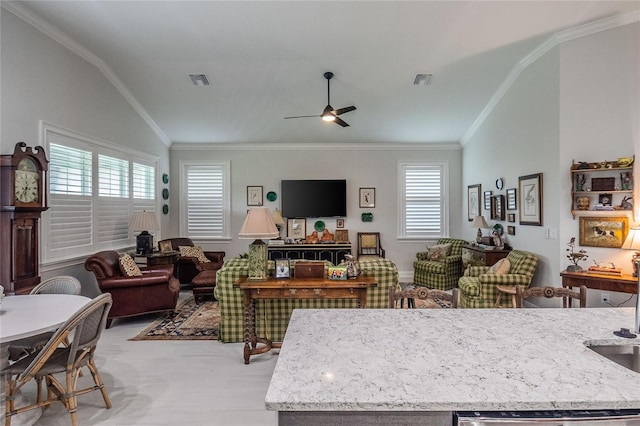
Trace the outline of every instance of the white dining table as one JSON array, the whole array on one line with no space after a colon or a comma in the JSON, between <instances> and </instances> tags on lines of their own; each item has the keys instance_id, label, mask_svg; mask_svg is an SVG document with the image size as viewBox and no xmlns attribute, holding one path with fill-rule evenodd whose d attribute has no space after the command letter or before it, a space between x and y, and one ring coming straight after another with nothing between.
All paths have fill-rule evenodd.
<instances>
[{"instance_id":1,"label":"white dining table","mask_svg":"<svg viewBox=\"0 0 640 426\"><path fill-rule=\"evenodd\" d=\"M60 326L91 299L85 296L56 294L41 294L39 295L22 295L5 297L0 304L0 370L8 365L9 349L11 342L55 330ZM12 417L12 425L31 425L37 421L43 411L37 409L28 411ZM5 388L3 379L0 388L0 399L2 403L0 409L0 420L4 421L5 408L4 404ZM25 402L23 396L16 402L16 406L22 406Z\"/></svg>"}]
</instances>

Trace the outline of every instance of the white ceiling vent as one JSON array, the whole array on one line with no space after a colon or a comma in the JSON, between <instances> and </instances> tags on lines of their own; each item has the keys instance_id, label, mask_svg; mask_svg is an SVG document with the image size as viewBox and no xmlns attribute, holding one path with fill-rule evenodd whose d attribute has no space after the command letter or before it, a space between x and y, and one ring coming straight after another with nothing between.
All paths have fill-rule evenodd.
<instances>
[{"instance_id":1,"label":"white ceiling vent","mask_svg":"<svg viewBox=\"0 0 640 426\"><path fill-rule=\"evenodd\" d=\"M416 74L413 84L416 85L425 85L425 86L429 84L431 79L433 76L432 72L427 74Z\"/></svg>"},{"instance_id":2,"label":"white ceiling vent","mask_svg":"<svg viewBox=\"0 0 640 426\"><path fill-rule=\"evenodd\" d=\"M209 81L205 74L189 74L189 76L193 84L197 86L203 86L210 85Z\"/></svg>"}]
</instances>

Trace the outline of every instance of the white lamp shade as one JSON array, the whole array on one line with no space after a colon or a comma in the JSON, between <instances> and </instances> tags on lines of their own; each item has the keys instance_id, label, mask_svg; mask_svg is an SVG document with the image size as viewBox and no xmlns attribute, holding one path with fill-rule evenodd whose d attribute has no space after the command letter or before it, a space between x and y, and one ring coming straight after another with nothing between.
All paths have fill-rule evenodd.
<instances>
[{"instance_id":1,"label":"white lamp shade","mask_svg":"<svg viewBox=\"0 0 640 426\"><path fill-rule=\"evenodd\" d=\"M144 212L137 212L132 215L130 223L130 230L135 231L152 231L159 230L160 228L157 218L155 213L143 211Z\"/></svg>"},{"instance_id":2,"label":"white lamp shade","mask_svg":"<svg viewBox=\"0 0 640 426\"><path fill-rule=\"evenodd\" d=\"M640 251L640 228L631 228L622 246L623 249L626 249Z\"/></svg>"},{"instance_id":3,"label":"white lamp shade","mask_svg":"<svg viewBox=\"0 0 640 426\"><path fill-rule=\"evenodd\" d=\"M482 215L478 216L475 216L472 222L471 226L474 228L489 228L489 226Z\"/></svg>"},{"instance_id":4,"label":"white lamp shade","mask_svg":"<svg viewBox=\"0 0 640 426\"><path fill-rule=\"evenodd\" d=\"M252 208L249 211L239 233L239 239L274 239L280 236L272 216L268 208Z\"/></svg>"}]
</instances>

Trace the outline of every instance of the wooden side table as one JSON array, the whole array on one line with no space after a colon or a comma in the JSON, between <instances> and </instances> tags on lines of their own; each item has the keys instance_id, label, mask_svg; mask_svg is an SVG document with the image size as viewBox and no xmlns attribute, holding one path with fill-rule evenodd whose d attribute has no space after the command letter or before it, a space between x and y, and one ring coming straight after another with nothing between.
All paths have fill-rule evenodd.
<instances>
[{"instance_id":1,"label":"wooden side table","mask_svg":"<svg viewBox=\"0 0 640 426\"><path fill-rule=\"evenodd\" d=\"M165 265L174 265L180 252L176 251L162 253L164 252L154 252L146 254L142 254L130 253L130 254L138 264L138 258L144 259L146 266Z\"/></svg>"},{"instance_id":2,"label":"wooden side table","mask_svg":"<svg viewBox=\"0 0 640 426\"><path fill-rule=\"evenodd\" d=\"M570 288L584 286L591 289L619 292L631 294L638 294L638 278L630 275L616 276L612 275L600 274L585 272L572 272L564 271L560 273L562 280L562 286ZM563 299L563 307L567 307L567 301ZM570 308L573 302L569 300L568 305Z\"/></svg>"},{"instance_id":3,"label":"wooden side table","mask_svg":"<svg viewBox=\"0 0 640 426\"><path fill-rule=\"evenodd\" d=\"M492 266L499 260L506 257L509 254L510 250L500 250L479 246L473 246L468 244L462 246L462 255L463 269L470 265L475 266Z\"/></svg>"},{"instance_id":4,"label":"wooden side table","mask_svg":"<svg viewBox=\"0 0 640 426\"><path fill-rule=\"evenodd\" d=\"M498 291L498 295L496 300L495 307L497 308L501 307L501 303L503 294L508 296L509 294L511 297L511 307L516 308L516 290L515 286L508 286L498 285L496 287Z\"/></svg>"}]
</instances>

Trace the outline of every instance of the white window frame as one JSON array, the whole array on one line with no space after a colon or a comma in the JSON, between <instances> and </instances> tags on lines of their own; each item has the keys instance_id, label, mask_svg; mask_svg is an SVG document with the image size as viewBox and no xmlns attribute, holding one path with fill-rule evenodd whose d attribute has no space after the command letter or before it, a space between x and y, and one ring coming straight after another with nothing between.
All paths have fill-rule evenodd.
<instances>
[{"instance_id":1,"label":"white window frame","mask_svg":"<svg viewBox=\"0 0 640 426\"><path fill-rule=\"evenodd\" d=\"M399 208L398 215L398 240L430 240L449 236L449 164L445 161L425 161L421 162L398 162L398 204ZM440 171L440 229L435 232L410 232L407 228L407 213L406 174L409 169L421 168L423 167Z\"/></svg>"},{"instance_id":2,"label":"white window frame","mask_svg":"<svg viewBox=\"0 0 640 426\"><path fill-rule=\"evenodd\" d=\"M192 161L180 161L179 165L181 180L181 188L180 207L181 216L180 225L180 235L199 241L215 241L230 240L231 201L230 178L230 162ZM213 219L221 222L221 231L216 235L201 235L190 233L188 229L189 223L188 176L189 170L193 167L202 167L210 166L219 169L222 173L222 180L221 184L223 193L222 200L222 212L220 216Z\"/></svg>"},{"instance_id":3,"label":"white window frame","mask_svg":"<svg viewBox=\"0 0 640 426\"><path fill-rule=\"evenodd\" d=\"M45 147L45 151L50 153L50 144L54 143L79 149L90 152L92 156L92 170L91 195L78 196L76 201L82 203L89 212L81 216L85 227L90 227L90 237L85 236L77 246L62 247L54 242L52 234L48 232L41 233L43 242L41 252L43 265L84 257L89 253L105 250L121 250L135 245L135 234L128 229L128 220L133 212L145 210L157 212L159 201L155 189L158 176L158 157L77 132L47 123L41 121L41 145ZM127 197L100 197L98 189L98 154L127 160L129 169ZM134 198L133 183L133 163L141 164L153 168L154 172L153 187L153 199L142 199ZM48 193L50 209L42 217L42 229L52 229L52 215L57 195ZM112 216L105 220L107 214Z\"/></svg>"}]
</instances>

